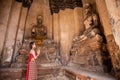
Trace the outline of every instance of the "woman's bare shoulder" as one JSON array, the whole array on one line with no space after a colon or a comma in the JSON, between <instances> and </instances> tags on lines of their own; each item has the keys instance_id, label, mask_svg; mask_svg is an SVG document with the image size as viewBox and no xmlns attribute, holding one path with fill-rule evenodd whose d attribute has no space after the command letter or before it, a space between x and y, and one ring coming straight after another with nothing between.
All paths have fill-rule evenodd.
<instances>
[{"instance_id":1,"label":"woman's bare shoulder","mask_svg":"<svg viewBox=\"0 0 120 80\"><path fill-rule=\"evenodd\" d=\"M33 54L34 52L34 50L30 50L30 54Z\"/></svg>"}]
</instances>

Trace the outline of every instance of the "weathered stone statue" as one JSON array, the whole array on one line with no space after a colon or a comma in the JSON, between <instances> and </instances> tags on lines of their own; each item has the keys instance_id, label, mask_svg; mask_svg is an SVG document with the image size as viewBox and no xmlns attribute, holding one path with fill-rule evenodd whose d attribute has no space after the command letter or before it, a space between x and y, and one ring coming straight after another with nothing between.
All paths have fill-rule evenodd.
<instances>
[{"instance_id":1,"label":"weathered stone statue","mask_svg":"<svg viewBox=\"0 0 120 80\"><path fill-rule=\"evenodd\" d=\"M32 38L39 40L44 39L47 37L47 30L46 25L45 27L42 23L43 21L42 20L42 16L38 16L37 19L37 25L35 25L32 27L31 34Z\"/></svg>"},{"instance_id":2,"label":"weathered stone statue","mask_svg":"<svg viewBox=\"0 0 120 80\"><path fill-rule=\"evenodd\" d=\"M98 28L98 19L97 15L92 12L92 9L90 4L85 4L84 9L84 22L85 30L82 35L78 36L73 39L72 50L71 48L71 53L72 57L71 55L72 60L74 63L78 63L80 66L80 67L88 70L97 71L102 71L102 55L101 57L102 51L101 52L102 44L102 35L101 37L100 32Z\"/></svg>"},{"instance_id":3,"label":"weathered stone statue","mask_svg":"<svg viewBox=\"0 0 120 80\"><path fill-rule=\"evenodd\" d=\"M91 37L97 36L95 35L100 33L100 32L98 28L98 16L94 13L93 12L90 4L85 4L84 9L84 24L85 30L82 35L79 36L74 39L74 41L78 40L82 41L88 38L93 38Z\"/></svg>"}]
</instances>

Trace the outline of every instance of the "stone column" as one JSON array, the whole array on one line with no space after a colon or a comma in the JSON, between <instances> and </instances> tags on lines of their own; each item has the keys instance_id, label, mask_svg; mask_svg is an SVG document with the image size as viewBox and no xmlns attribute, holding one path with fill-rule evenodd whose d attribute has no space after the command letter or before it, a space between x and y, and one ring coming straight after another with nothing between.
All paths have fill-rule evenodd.
<instances>
[{"instance_id":1,"label":"stone column","mask_svg":"<svg viewBox=\"0 0 120 80\"><path fill-rule=\"evenodd\" d=\"M6 34L8 24L11 11L11 8L13 0L5 0L7 1L3 0L0 0L0 57L1 59L1 55L3 47Z\"/></svg>"},{"instance_id":2,"label":"stone column","mask_svg":"<svg viewBox=\"0 0 120 80\"><path fill-rule=\"evenodd\" d=\"M114 48L118 47L116 45L112 31L112 25L110 24L110 20L108 12L106 5L105 0L96 0L96 3L98 11L100 17L99 17L103 28L103 32L106 38L107 42L106 44L108 52L110 53L108 54L110 55L106 56L108 61L108 59L111 60L113 67L116 67L113 65L117 65L113 63L116 63L114 62L116 57L113 57L113 54L116 53L116 49Z\"/></svg>"},{"instance_id":3,"label":"stone column","mask_svg":"<svg viewBox=\"0 0 120 80\"><path fill-rule=\"evenodd\" d=\"M59 36L60 38L59 33L59 14L57 13L53 13L53 29L54 41L55 43L59 44L59 38L60 40Z\"/></svg>"},{"instance_id":4,"label":"stone column","mask_svg":"<svg viewBox=\"0 0 120 80\"><path fill-rule=\"evenodd\" d=\"M8 25L8 27L6 39L3 52L3 54L2 58L3 56L2 61L2 65L8 65L6 64L11 62L11 58L12 58L14 46L16 34L18 26L19 18L21 9L22 3L21 3L14 1L12 5L13 5L12 8L10 18Z\"/></svg>"},{"instance_id":5,"label":"stone column","mask_svg":"<svg viewBox=\"0 0 120 80\"><path fill-rule=\"evenodd\" d=\"M74 18L74 14L73 9L67 9L67 8L64 10L60 10L59 14L60 16L60 44L61 52L60 52L62 59L63 62L62 62L65 66L66 63L69 59L69 50L70 50L73 37L73 36L75 32L74 25L75 27Z\"/></svg>"},{"instance_id":6,"label":"stone column","mask_svg":"<svg viewBox=\"0 0 120 80\"><path fill-rule=\"evenodd\" d=\"M16 55L18 55L18 51L19 49L22 45L22 43L24 32L26 20L28 11L28 8L22 7L21 15L20 18L20 22L19 22L17 35L15 40L16 40L15 44L15 48L13 58L13 62L15 59Z\"/></svg>"},{"instance_id":7,"label":"stone column","mask_svg":"<svg viewBox=\"0 0 120 80\"><path fill-rule=\"evenodd\" d=\"M120 47L120 0L105 0L107 8L109 14L110 22L112 26L112 28L113 36L107 37L111 39L110 42L110 44L108 44L108 49L111 53L111 57L113 65L113 70L114 68L115 74L114 75L119 78L120 78L120 71L119 73L120 67L120 57L119 59L120 53L120 49L119 51ZM114 35L115 40L114 42L113 37ZM115 43L116 41L116 45Z\"/></svg>"},{"instance_id":8,"label":"stone column","mask_svg":"<svg viewBox=\"0 0 120 80\"><path fill-rule=\"evenodd\" d=\"M110 22L112 26L112 30L115 40L117 44L117 46L118 44L120 48L120 1L118 0L105 0L107 7L108 12L109 14Z\"/></svg>"},{"instance_id":9,"label":"stone column","mask_svg":"<svg viewBox=\"0 0 120 80\"><path fill-rule=\"evenodd\" d=\"M75 36L77 36L83 32L84 31L83 20L83 8L77 7L75 8L74 9L74 14L75 28Z\"/></svg>"},{"instance_id":10,"label":"stone column","mask_svg":"<svg viewBox=\"0 0 120 80\"><path fill-rule=\"evenodd\" d=\"M112 26L111 26L109 17L107 9L105 2L105 0L95 0L96 2L97 7L99 15L99 16L103 29L104 32L103 33L105 34L106 38L107 36L112 34Z\"/></svg>"},{"instance_id":11,"label":"stone column","mask_svg":"<svg viewBox=\"0 0 120 80\"><path fill-rule=\"evenodd\" d=\"M52 31L52 16L50 11L49 0L43 0L43 9L44 21L43 21L45 26L47 27L47 36L48 38L52 39L53 36Z\"/></svg>"}]
</instances>

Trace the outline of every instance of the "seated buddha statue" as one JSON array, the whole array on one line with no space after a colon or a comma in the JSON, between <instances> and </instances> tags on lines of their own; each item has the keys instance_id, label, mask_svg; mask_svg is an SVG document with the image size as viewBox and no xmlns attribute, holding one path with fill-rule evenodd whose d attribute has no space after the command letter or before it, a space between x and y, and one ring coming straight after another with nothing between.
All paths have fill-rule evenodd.
<instances>
[{"instance_id":1,"label":"seated buddha statue","mask_svg":"<svg viewBox=\"0 0 120 80\"><path fill-rule=\"evenodd\" d=\"M88 3L84 5L84 22L83 22L85 29L82 35L76 36L73 40L72 46L71 49L71 62L76 63L80 65L80 68L84 68L85 70L96 71L103 71L102 59L102 55L100 54L103 54L101 48L102 50L102 47L103 39L100 33L100 30L97 28L99 27L98 22L98 18L96 14L94 13L93 13L91 5ZM87 60L84 60L85 59Z\"/></svg>"},{"instance_id":2,"label":"seated buddha statue","mask_svg":"<svg viewBox=\"0 0 120 80\"><path fill-rule=\"evenodd\" d=\"M42 20L42 16L38 16L37 19L37 25L33 25L32 29L31 30L31 35L32 39L34 39L39 41L47 38L47 30L46 25L45 27L42 23L43 21Z\"/></svg>"},{"instance_id":3,"label":"seated buddha statue","mask_svg":"<svg viewBox=\"0 0 120 80\"><path fill-rule=\"evenodd\" d=\"M91 38L97 36L95 35L100 34L100 32L98 28L97 29L98 25L98 18L96 14L94 13L93 12L90 4L88 3L89 4L85 4L84 9L84 24L83 22L85 29L85 30L82 35L75 37L76 38L72 40L75 41L79 40L82 41L88 39L86 38Z\"/></svg>"}]
</instances>

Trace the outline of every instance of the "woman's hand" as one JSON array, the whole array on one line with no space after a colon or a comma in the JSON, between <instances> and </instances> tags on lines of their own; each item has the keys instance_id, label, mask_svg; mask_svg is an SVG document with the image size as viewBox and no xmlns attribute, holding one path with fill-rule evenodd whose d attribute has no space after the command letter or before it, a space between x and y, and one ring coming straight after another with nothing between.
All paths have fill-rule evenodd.
<instances>
[{"instance_id":1,"label":"woman's hand","mask_svg":"<svg viewBox=\"0 0 120 80\"><path fill-rule=\"evenodd\" d=\"M32 57L31 61L35 61L34 57L33 59Z\"/></svg>"},{"instance_id":2,"label":"woman's hand","mask_svg":"<svg viewBox=\"0 0 120 80\"><path fill-rule=\"evenodd\" d=\"M37 54L39 57L40 53L40 49L37 50Z\"/></svg>"}]
</instances>

